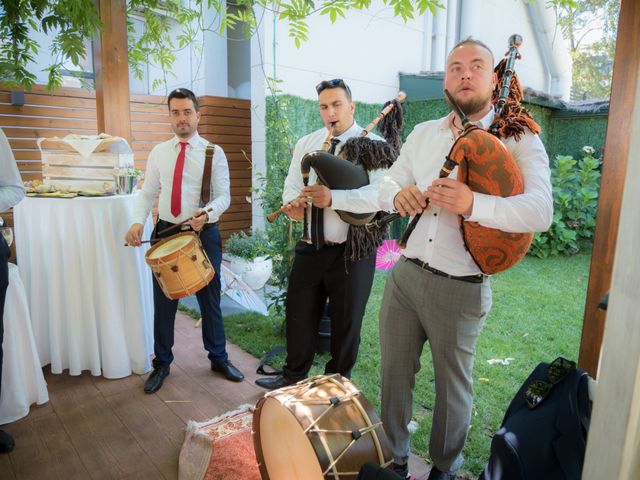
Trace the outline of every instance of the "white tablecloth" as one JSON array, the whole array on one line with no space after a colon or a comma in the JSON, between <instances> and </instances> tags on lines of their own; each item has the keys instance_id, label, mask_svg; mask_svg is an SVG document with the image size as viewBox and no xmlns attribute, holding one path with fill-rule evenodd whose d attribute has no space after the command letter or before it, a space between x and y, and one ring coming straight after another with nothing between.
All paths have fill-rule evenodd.
<instances>
[{"instance_id":1,"label":"white tablecloth","mask_svg":"<svg viewBox=\"0 0 640 480\"><path fill-rule=\"evenodd\" d=\"M153 330L153 298L150 271L144 261L145 248L124 247L124 236L132 221L133 195L64 199L27 197L14 208L17 260L27 294L38 352L43 365L51 364L52 373L60 373L67 368L71 375L79 375L82 370L90 370L93 375L102 375L107 378L121 378L134 373L141 374L150 370ZM145 229L145 239L150 235L149 223Z\"/></svg>"},{"instance_id":2,"label":"white tablecloth","mask_svg":"<svg viewBox=\"0 0 640 480\"><path fill-rule=\"evenodd\" d=\"M35 403L40 404L46 403L49 399L47 390L32 330L27 299L23 285L16 265L9 263L9 284L6 297L4 312L3 366L2 375L2 392L0 396L0 425L13 422L27 415L31 404Z\"/></svg>"}]
</instances>

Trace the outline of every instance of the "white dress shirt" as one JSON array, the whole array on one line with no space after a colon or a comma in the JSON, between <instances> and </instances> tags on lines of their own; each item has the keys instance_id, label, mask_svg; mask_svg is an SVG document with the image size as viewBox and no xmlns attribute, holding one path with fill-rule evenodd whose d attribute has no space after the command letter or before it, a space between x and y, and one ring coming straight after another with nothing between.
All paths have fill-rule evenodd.
<instances>
[{"instance_id":1,"label":"white dress shirt","mask_svg":"<svg viewBox=\"0 0 640 480\"><path fill-rule=\"evenodd\" d=\"M17 204L25 195L25 190L11 149L8 141L3 131L0 128L0 212L4 212Z\"/></svg>"},{"instance_id":2,"label":"white dress shirt","mask_svg":"<svg viewBox=\"0 0 640 480\"><path fill-rule=\"evenodd\" d=\"M510 232L536 232L548 230L553 214L553 204L548 157L539 136L526 130L518 142L512 137L502 140L521 170L524 180L524 193L506 198L474 192L472 214L465 220L477 222L482 225ZM393 203L395 196L403 188L415 183L423 193L437 177L446 157L455 141L450 127L451 115L443 118L418 124L407 139L398 158L379 184L379 199L381 208L390 212L396 211ZM410 258L416 258L439 270L455 276L475 275L481 272L464 245L456 214L430 205L422 215L408 242L403 254ZM488 129L494 117L493 109L477 123L481 128ZM457 166L448 177L455 179L458 171Z\"/></svg>"},{"instance_id":3,"label":"white dress shirt","mask_svg":"<svg viewBox=\"0 0 640 480\"><path fill-rule=\"evenodd\" d=\"M205 158L205 148L210 143L201 137L197 133L187 141L181 191L181 213L175 218L171 212L171 199L173 184L174 169L180 149L180 139L176 136L169 140L155 146L150 152L145 173L145 180L140 193L136 199L133 218L134 223L144 224L159 190L160 194L158 206L158 211L160 219L173 223L179 223L188 219L198 210L200 198ZM230 206L230 185L228 165L224 151L216 145L212 162L211 185L211 200L203 209L213 208L208 214L208 222L217 222L220 216Z\"/></svg>"},{"instance_id":4,"label":"white dress shirt","mask_svg":"<svg viewBox=\"0 0 640 480\"><path fill-rule=\"evenodd\" d=\"M343 210L355 213L368 213L380 210L377 197L377 184L382 178L387 169L380 169L368 172L370 184L362 188L349 190L331 190L332 200L331 207L324 208L324 236L326 241L334 243L342 243L346 241L349 225L339 217L335 210ZM325 127L303 137L296 144L283 189L283 204L287 203L298 197L304 185L301 170L301 159L307 153L321 149L328 132ZM337 137L340 141L336 149L336 155L347 140L358 135L364 129L355 122L350 128ZM309 186L317 182L317 176L312 168L309 177ZM369 132L368 138L375 140L383 140L382 138Z\"/></svg>"}]
</instances>

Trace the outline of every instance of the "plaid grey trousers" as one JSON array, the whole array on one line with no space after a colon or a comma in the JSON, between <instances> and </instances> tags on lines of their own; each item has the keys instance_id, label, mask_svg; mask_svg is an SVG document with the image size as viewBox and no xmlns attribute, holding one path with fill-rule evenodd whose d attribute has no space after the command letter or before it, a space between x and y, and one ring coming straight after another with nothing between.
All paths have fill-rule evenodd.
<instances>
[{"instance_id":1,"label":"plaid grey trousers","mask_svg":"<svg viewBox=\"0 0 640 480\"><path fill-rule=\"evenodd\" d=\"M475 355L475 346L492 302L490 280L486 277L482 283L469 283L436 275L401 257L387 279L380 312L380 327L382 368L382 421L391 443L394 462L401 464L406 463L410 452L410 441L408 427L412 414L415 377L420 369L420 356L427 340L430 344L435 375L435 404L429 448L431 459L442 472L455 472L463 463L462 452L470 422L473 398L472 371Z\"/></svg>"}]
</instances>

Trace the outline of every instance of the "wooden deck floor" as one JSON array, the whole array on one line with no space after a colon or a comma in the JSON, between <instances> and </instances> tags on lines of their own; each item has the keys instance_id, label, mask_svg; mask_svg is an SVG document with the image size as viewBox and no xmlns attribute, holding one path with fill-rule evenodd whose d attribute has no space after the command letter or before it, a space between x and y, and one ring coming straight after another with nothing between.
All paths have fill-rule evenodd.
<instances>
[{"instance_id":1,"label":"wooden deck floor","mask_svg":"<svg viewBox=\"0 0 640 480\"><path fill-rule=\"evenodd\" d=\"M184 438L185 423L189 420L204 421L246 403L255 404L265 391L254 384L257 360L233 345L229 346L229 356L233 363L245 373L246 381L235 384L210 371L208 360L202 346L200 329L193 327L194 321L181 314L177 314L174 356L170 374L159 393L151 395L143 393L144 376L135 375L119 380L110 380L84 373L80 376L54 375L45 366L45 378L51 400L46 405L32 407L30 414L22 420L2 427L16 440L16 448L11 454L0 456L0 479L101 479L105 478L132 479L177 479L179 451Z\"/></svg>"},{"instance_id":2,"label":"wooden deck floor","mask_svg":"<svg viewBox=\"0 0 640 480\"><path fill-rule=\"evenodd\" d=\"M14 423L1 427L15 437L16 449L9 455L0 455L0 479L32 480L39 479L177 479L178 457L184 437L185 424L188 420L205 421L245 403L255 404L265 391L255 385L257 360L233 345L228 346L229 358L245 375L245 381L235 384L210 371L208 361L202 346L200 328L194 328L193 320L178 312L175 335L174 362L161 390L151 396L143 392L144 376L134 375L117 381L93 376L86 372L78 376L52 375L48 367L44 369L50 400L47 404L33 407L27 417ZM426 464L412 457L412 472L420 479L426 478Z\"/></svg>"}]
</instances>

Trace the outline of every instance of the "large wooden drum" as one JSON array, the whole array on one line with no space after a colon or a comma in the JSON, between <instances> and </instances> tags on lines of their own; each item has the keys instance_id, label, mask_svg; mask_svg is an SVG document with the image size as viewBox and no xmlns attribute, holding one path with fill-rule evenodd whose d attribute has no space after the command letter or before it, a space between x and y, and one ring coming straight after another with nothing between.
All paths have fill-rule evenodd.
<instances>
[{"instance_id":1,"label":"large wooden drum","mask_svg":"<svg viewBox=\"0 0 640 480\"><path fill-rule=\"evenodd\" d=\"M193 232L183 232L166 238L162 240L146 252L145 259L164 293L170 299L177 299L192 295L208 285L214 277L215 271L208 258L202 246L198 235Z\"/></svg>"},{"instance_id":2,"label":"large wooden drum","mask_svg":"<svg viewBox=\"0 0 640 480\"><path fill-rule=\"evenodd\" d=\"M369 460L385 466L392 462L387 438L380 421L366 398L349 380L336 374L329 376L318 376L266 394L257 404L253 420L253 440L259 468L263 480L320 480L324 479L345 480L354 480L363 464Z\"/></svg>"}]
</instances>

